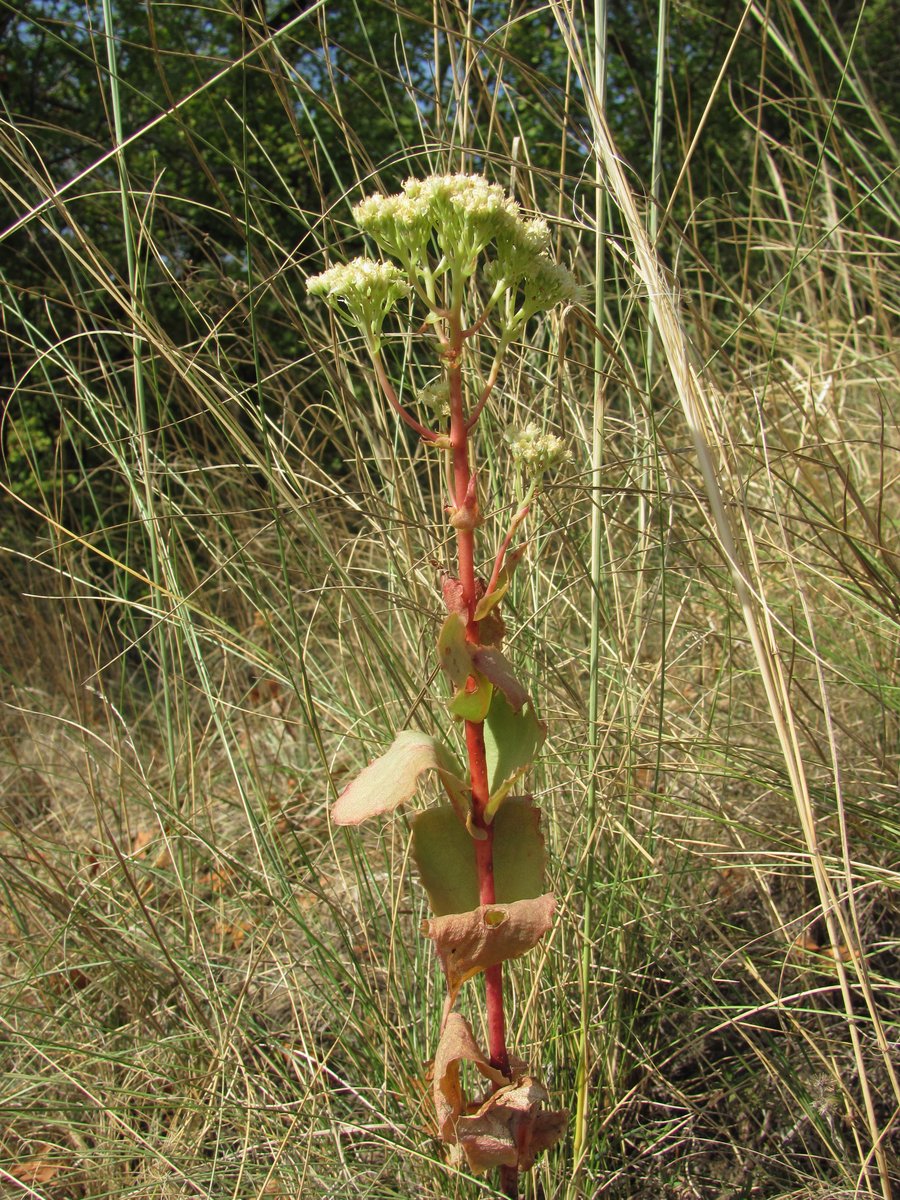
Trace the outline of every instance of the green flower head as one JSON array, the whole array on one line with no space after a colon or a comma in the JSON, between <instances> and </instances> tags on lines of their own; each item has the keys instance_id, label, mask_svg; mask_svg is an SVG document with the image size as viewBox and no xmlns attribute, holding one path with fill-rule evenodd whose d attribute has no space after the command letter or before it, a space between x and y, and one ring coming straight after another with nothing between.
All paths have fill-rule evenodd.
<instances>
[{"instance_id":1,"label":"green flower head","mask_svg":"<svg viewBox=\"0 0 900 1200\"><path fill-rule=\"evenodd\" d=\"M399 300L409 294L410 286L402 272L393 264L360 257L345 264L337 265L307 280L307 290L311 295L322 297L331 308L361 330L374 347L378 346L384 319Z\"/></svg>"},{"instance_id":2,"label":"green flower head","mask_svg":"<svg viewBox=\"0 0 900 1200\"><path fill-rule=\"evenodd\" d=\"M353 209L354 218L361 229L370 235L380 248L408 265L425 265L431 244L442 268L451 268L467 278L473 273L478 255L491 243L517 222L521 222L518 205L504 193L504 189L480 176L457 174L406 180L401 194L392 196L373 195L364 200Z\"/></svg>"}]
</instances>

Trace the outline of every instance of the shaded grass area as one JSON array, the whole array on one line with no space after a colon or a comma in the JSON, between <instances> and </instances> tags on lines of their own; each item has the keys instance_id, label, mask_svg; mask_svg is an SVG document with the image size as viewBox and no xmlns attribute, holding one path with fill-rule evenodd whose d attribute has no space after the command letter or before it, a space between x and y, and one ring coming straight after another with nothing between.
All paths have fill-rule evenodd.
<instances>
[{"instance_id":1,"label":"shaded grass area","mask_svg":"<svg viewBox=\"0 0 900 1200\"><path fill-rule=\"evenodd\" d=\"M665 152L685 172L658 241L662 263L677 273L678 304L653 291L621 193L588 188L590 138L601 134L587 76L519 71L514 23L474 31L446 13L433 31L392 7L362 14L439 55L404 101L402 66L357 48L358 78L327 74L328 22L281 33L235 25L260 53L245 81L262 107L218 112L229 139L214 149L215 114L184 120L211 192L179 191L126 153L122 176L104 166L50 202L66 171L39 171L40 130L20 121L4 144L18 228L3 273L6 485L0 643L3 684L0 916L0 1187L12 1197L475 1197L494 1192L446 1162L433 1135L427 1073L440 1019L441 989L419 922L426 913L401 820L350 838L329 828L327 806L346 781L405 724L453 735L433 673L440 569L447 559L440 460L393 427L362 355L346 354L302 287L329 245L351 254L345 203L398 174L483 168L556 222L558 253L586 283L585 305L541 324L508 372L481 447L488 530L504 529L505 465L494 446L508 426L537 419L567 439L574 461L549 490L510 597L508 653L538 699L550 736L532 785L543 811L560 922L538 952L513 968L509 1008L517 1046L586 1126L530 1174L528 1197L883 1197L900 1187L897 1064L898 934L898 501L895 147L877 105L859 126L865 82L828 23L801 37L788 4L740 35L765 48L755 95L714 90L714 114L733 105L746 130L741 169L727 195L709 191L709 160L687 155L700 118L681 108ZM288 111L308 185L301 199L257 116ZM87 219L104 189L122 198L131 248ZM347 100L354 81L380 119L384 145L359 139ZM399 334L388 347L399 387L424 384L414 345ZM590 311L599 216L608 230L604 311ZM126 66L104 77L104 93L144 122ZM568 62L593 52L591 33L560 8ZM684 360L696 364L698 414L688 412L680 386ZM427 85L451 59L457 66L438 104ZM602 464L592 452L594 412L603 416ZM504 71L518 72L511 99L496 88Z\"/></svg>"}]
</instances>

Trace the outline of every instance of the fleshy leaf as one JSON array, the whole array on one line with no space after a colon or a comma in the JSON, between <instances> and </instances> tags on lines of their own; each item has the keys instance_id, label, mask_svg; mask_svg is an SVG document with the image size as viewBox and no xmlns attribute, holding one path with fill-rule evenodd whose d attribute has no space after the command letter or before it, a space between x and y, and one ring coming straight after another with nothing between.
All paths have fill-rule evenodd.
<instances>
[{"instance_id":1,"label":"fleshy leaf","mask_svg":"<svg viewBox=\"0 0 900 1200\"><path fill-rule=\"evenodd\" d=\"M332 820L338 825L356 825L370 817L392 811L414 794L421 774L430 769L437 770L443 785L461 819L465 820L469 806L469 790L461 778L458 765L442 742L421 732L406 730L397 734L390 748L366 767L348 786L332 806Z\"/></svg>"},{"instance_id":2,"label":"fleshy leaf","mask_svg":"<svg viewBox=\"0 0 900 1200\"><path fill-rule=\"evenodd\" d=\"M498 689L504 694L514 713L520 712L529 699L528 693L515 676L511 665L499 649L494 647L477 646L473 648L472 661L475 667Z\"/></svg>"},{"instance_id":3,"label":"fleshy leaf","mask_svg":"<svg viewBox=\"0 0 900 1200\"><path fill-rule=\"evenodd\" d=\"M485 675L473 670L470 677L474 682L472 689L464 686L458 688L448 703L448 709L455 718L479 723L485 719L491 703L493 692L493 687Z\"/></svg>"},{"instance_id":4,"label":"fleshy leaf","mask_svg":"<svg viewBox=\"0 0 900 1200\"><path fill-rule=\"evenodd\" d=\"M477 670L473 662L473 651L477 648L466 639L466 625L463 615L455 610L449 614L442 626L437 645L439 663L456 689L448 704L449 711L455 718L478 722L483 721L491 703L492 686L485 674Z\"/></svg>"},{"instance_id":5,"label":"fleshy leaf","mask_svg":"<svg viewBox=\"0 0 900 1200\"><path fill-rule=\"evenodd\" d=\"M567 1111L544 1111L543 1106L549 1098L543 1085L535 1079L526 1076L494 1092L474 1115L459 1117L456 1124L456 1137L471 1170L477 1173L500 1166L516 1167L519 1171L529 1170L538 1155L558 1142L564 1134L567 1123Z\"/></svg>"},{"instance_id":6,"label":"fleshy leaf","mask_svg":"<svg viewBox=\"0 0 900 1200\"><path fill-rule=\"evenodd\" d=\"M452 611L442 625L437 644L439 665L456 688L463 687L473 671L471 645L466 638L466 625L461 611Z\"/></svg>"},{"instance_id":7,"label":"fleshy leaf","mask_svg":"<svg viewBox=\"0 0 900 1200\"><path fill-rule=\"evenodd\" d=\"M427 809L412 818L413 853L422 883L428 894L433 912L438 917L472 910L479 905L479 891L473 839L460 822L454 809L445 807ZM493 825L493 857L496 902L503 904L539 897L544 891L545 853L543 836L540 831L540 810L532 804L530 797L512 797L499 810Z\"/></svg>"},{"instance_id":8,"label":"fleshy leaf","mask_svg":"<svg viewBox=\"0 0 900 1200\"><path fill-rule=\"evenodd\" d=\"M422 931L433 939L447 980L449 995L446 1006L451 1007L462 984L485 969L521 955L534 947L551 926L555 905L555 895L548 893L539 897L506 904L482 905L472 911L433 918L422 923Z\"/></svg>"},{"instance_id":9,"label":"fleshy leaf","mask_svg":"<svg viewBox=\"0 0 900 1200\"><path fill-rule=\"evenodd\" d=\"M496 587L490 594L481 596L476 606L474 617L476 621L483 621L496 605L502 600L509 588L513 574L517 565L524 555L527 548L527 542L506 556L505 565L499 574Z\"/></svg>"},{"instance_id":10,"label":"fleshy leaf","mask_svg":"<svg viewBox=\"0 0 900 1200\"><path fill-rule=\"evenodd\" d=\"M501 691L496 688L485 720L484 733L490 792L490 799L484 814L488 819L492 818L518 778L534 760L546 736L546 726L536 716L530 703L519 712L515 712Z\"/></svg>"},{"instance_id":11,"label":"fleshy leaf","mask_svg":"<svg viewBox=\"0 0 900 1200\"><path fill-rule=\"evenodd\" d=\"M462 1061L473 1062L483 1076L500 1088L508 1082L501 1072L491 1066L486 1056L476 1043L468 1022L458 1012L450 1012L444 1025L434 1062L434 1100L439 1135L445 1142L452 1143L456 1141L456 1124L466 1105L460 1079L460 1066Z\"/></svg>"}]
</instances>

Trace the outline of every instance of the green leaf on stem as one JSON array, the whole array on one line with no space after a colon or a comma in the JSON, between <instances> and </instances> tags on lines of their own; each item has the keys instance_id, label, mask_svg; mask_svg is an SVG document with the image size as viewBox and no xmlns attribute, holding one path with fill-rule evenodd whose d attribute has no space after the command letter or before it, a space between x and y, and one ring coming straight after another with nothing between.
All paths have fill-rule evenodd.
<instances>
[{"instance_id":1,"label":"green leaf on stem","mask_svg":"<svg viewBox=\"0 0 900 1200\"><path fill-rule=\"evenodd\" d=\"M499 689L494 692L484 726L485 747L490 791L490 799L485 811L486 820L491 820L517 780L534 760L546 736L546 725L539 720L530 704L517 713Z\"/></svg>"},{"instance_id":2,"label":"green leaf on stem","mask_svg":"<svg viewBox=\"0 0 900 1200\"><path fill-rule=\"evenodd\" d=\"M493 689L488 679L481 673L473 670L470 678L474 685L470 691L466 686L459 687L448 703L448 709L455 718L475 722L483 722L491 704Z\"/></svg>"},{"instance_id":3,"label":"green leaf on stem","mask_svg":"<svg viewBox=\"0 0 900 1200\"><path fill-rule=\"evenodd\" d=\"M466 623L460 612L452 612L443 623L437 643L438 659L440 665L456 689L448 704L449 711L455 718L476 722L484 720L491 702L492 686L485 674L476 669L473 659L473 651L477 648L466 639Z\"/></svg>"},{"instance_id":4,"label":"green leaf on stem","mask_svg":"<svg viewBox=\"0 0 900 1200\"><path fill-rule=\"evenodd\" d=\"M331 808L332 821L340 825L358 825L369 817L393 811L412 796L417 788L419 778L426 770L436 770L460 820L465 821L470 806L470 791L452 754L440 740L418 731L406 730L397 734L390 748L366 767L348 786Z\"/></svg>"},{"instance_id":5,"label":"green leaf on stem","mask_svg":"<svg viewBox=\"0 0 900 1200\"><path fill-rule=\"evenodd\" d=\"M413 855L435 916L470 911L479 905L479 887L473 839L461 823L455 810L447 805L417 814L412 819ZM498 813L493 825L493 854L495 898L499 904L538 897L543 893L546 856L543 836L540 831L540 810L526 797L511 797Z\"/></svg>"},{"instance_id":6,"label":"green leaf on stem","mask_svg":"<svg viewBox=\"0 0 900 1200\"><path fill-rule=\"evenodd\" d=\"M473 672L471 644L466 640L466 623L460 612L451 612L442 625L437 644L439 665L456 688L464 687L468 678Z\"/></svg>"},{"instance_id":7,"label":"green leaf on stem","mask_svg":"<svg viewBox=\"0 0 900 1200\"><path fill-rule=\"evenodd\" d=\"M507 555L505 565L499 573L496 586L493 591L481 597L476 606L473 618L477 621L484 620L497 604L502 600L509 588L515 568L526 552L527 542Z\"/></svg>"}]
</instances>

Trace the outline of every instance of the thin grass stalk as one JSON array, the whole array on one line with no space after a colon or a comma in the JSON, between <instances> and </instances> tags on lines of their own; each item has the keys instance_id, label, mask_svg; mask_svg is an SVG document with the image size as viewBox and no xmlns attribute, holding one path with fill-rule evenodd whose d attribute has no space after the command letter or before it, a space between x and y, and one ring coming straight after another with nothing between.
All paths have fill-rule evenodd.
<instances>
[{"instance_id":1,"label":"thin grass stalk","mask_svg":"<svg viewBox=\"0 0 900 1200\"><path fill-rule=\"evenodd\" d=\"M141 494L132 485L132 492L150 549L150 573L157 591L164 580L170 591L176 591L168 564L154 499L152 459L149 442L148 401L144 359L144 341L136 321L132 319L130 335L136 426L133 442L138 454L137 474L142 484ZM111 0L103 0L102 7L113 125L114 144L118 151L116 160L123 234L126 257L128 290L133 316L137 311L141 288L130 196L131 192L125 159L120 77L117 58L116 35ZM166 730L166 752L173 786L176 776L176 734L171 680L182 674L176 670L178 651L170 642L164 620L154 623L153 637L156 642L159 667L158 680Z\"/></svg>"},{"instance_id":2,"label":"thin grass stalk","mask_svg":"<svg viewBox=\"0 0 900 1200\"><path fill-rule=\"evenodd\" d=\"M600 744L600 695L599 672L601 633L601 592L604 573L602 492L606 390L605 353L601 338L593 342L593 368L594 384L591 427L590 617L588 719L588 781L586 803L586 827L592 837L596 826ZM569 1195L586 1160L589 1149L591 1070L590 1026L593 1009L593 896L596 853L590 848L585 866L583 931L579 968L580 1003L576 1089L576 1106L573 1148L574 1170ZM606 203L604 169L598 158L594 161L594 316L598 329L603 330L606 299ZM598 102L604 106L606 101L608 15L605 0L595 0L593 39L593 82Z\"/></svg>"}]
</instances>

